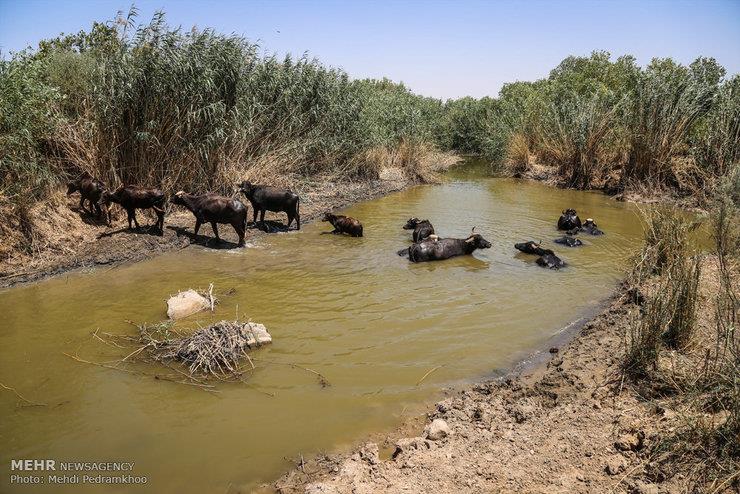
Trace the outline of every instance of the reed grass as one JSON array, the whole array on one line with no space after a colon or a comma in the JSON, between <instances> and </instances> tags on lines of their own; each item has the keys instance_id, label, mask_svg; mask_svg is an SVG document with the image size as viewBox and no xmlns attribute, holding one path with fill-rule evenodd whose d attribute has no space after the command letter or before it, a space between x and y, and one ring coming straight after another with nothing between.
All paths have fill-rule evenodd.
<instances>
[{"instance_id":1,"label":"reed grass","mask_svg":"<svg viewBox=\"0 0 740 494\"><path fill-rule=\"evenodd\" d=\"M586 57L568 57L551 72L548 78L532 82L519 82L505 85L497 98L467 99L446 103L450 116L446 123L447 140L443 140L443 145L483 154L492 160L505 163L508 174L521 175L526 171L523 149L525 143L531 162L551 166L564 185L575 188L603 188L613 193L625 190L665 191L695 198L697 203L707 206L712 189L740 158L740 80L737 75L725 79L725 70L714 59L701 57L686 67L670 59L655 59L645 67L639 67L632 56L623 56L613 60L608 52L595 52ZM483 145L488 139L500 144L487 148Z\"/></svg>"},{"instance_id":2,"label":"reed grass","mask_svg":"<svg viewBox=\"0 0 740 494\"><path fill-rule=\"evenodd\" d=\"M711 214L715 261L708 257L703 259L682 248L659 255L661 248L682 241L691 227L688 221L662 212L648 217L647 245L633 271L632 281L647 295L640 315L636 317L629 332L623 366L625 373L640 387L642 396L657 398L679 414L678 426L669 430L652 445L650 453L668 476L683 472L689 489L707 487L709 492L735 491L740 484L737 473L740 468L740 337L738 333L738 269L740 258L738 247L740 215L740 170L735 166L716 187ZM706 326L700 332L696 326L700 299L705 301L701 308L703 324L714 324L714 335ZM645 269L640 263L661 258L663 262L660 270Z\"/></svg>"},{"instance_id":3,"label":"reed grass","mask_svg":"<svg viewBox=\"0 0 740 494\"><path fill-rule=\"evenodd\" d=\"M97 23L87 32L43 41L37 50L24 51L0 62L0 200L10 216L21 219L30 206L73 177L85 171L113 186L124 183L158 186L169 192L179 189L231 193L236 182L247 179L285 184L295 177L321 175L325 177L378 178L382 167L399 166L406 177L422 180L431 175L429 159L436 152L443 111L442 101L416 95L403 85L386 80L351 80L347 74L306 56L297 58L262 55L260 46L242 37L195 29L187 31L169 26L160 11L149 22L140 22L135 9L106 24Z\"/></svg>"},{"instance_id":4,"label":"reed grass","mask_svg":"<svg viewBox=\"0 0 740 494\"><path fill-rule=\"evenodd\" d=\"M690 342L695 329L699 279L701 272L701 256L695 256L688 259L682 260L674 264L670 273L672 293L670 295L673 306L673 312L668 324L663 338L668 347L679 349L687 347Z\"/></svg>"}]
</instances>

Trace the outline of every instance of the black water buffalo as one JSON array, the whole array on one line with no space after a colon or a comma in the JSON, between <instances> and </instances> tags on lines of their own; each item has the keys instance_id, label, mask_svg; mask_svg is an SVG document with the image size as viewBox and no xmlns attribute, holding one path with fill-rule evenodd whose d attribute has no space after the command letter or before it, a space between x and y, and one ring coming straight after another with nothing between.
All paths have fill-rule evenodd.
<instances>
[{"instance_id":1,"label":"black water buffalo","mask_svg":"<svg viewBox=\"0 0 740 494\"><path fill-rule=\"evenodd\" d=\"M331 223L334 228L334 230L330 232L325 232L323 233L340 234L347 234L354 237L363 237L363 225L356 219L342 215L335 215L329 212L325 212L322 221Z\"/></svg>"},{"instance_id":2,"label":"black water buffalo","mask_svg":"<svg viewBox=\"0 0 740 494\"><path fill-rule=\"evenodd\" d=\"M582 246L583 242L579 239L569 235L566 235L562 237L554 240L555 243L569 247L575 247Z\"/></svg>"},{"instance_id":3,"label":"black water buffalo","mask_svg":"<svg viewBox=\"0 0 740 494\"><path fill-rule=\"evenodd\" d=\"M404 230L413 230L412 236L413 242L418 242L426 238L435 233L434 227L429 220L421 220L415 217L409 219L403 227Z\"/></svg>"},{"instance_id":4,"label":"black water buffalo","mask_svg":"<svg viewBox=\"0 0 740 494\"><path fill-rule=\"evenodd\" d=\"M89 213L100 218L103 214L99 200L106 189L105 183L93 177L87 171L77 179L68 183L68 187L67 194L68 196L75 192L80 192L80 201L79 205L82 210L86 212L85 201L90 202L90 208Z\"/></svg>"},{"instance_id":5,"label":"black water buffalo","mask_svg":"<svg viewBox=\"0 0 740 494\"><path fill-rule=\"evenodd\" d=\"M552 250L541 248L539 243L532 241L514 244L516 249L524 253L540 256L536 261L538 265L552 269L558 269L566 265Z\"/></svg>"},{"instance_id":6,"label":"black water buffalo","mask_svg":"<svg viewBox=\"0 0 740 494\"><path fill-rule=\"evenodd\" d=\"M136 218L135 209L153 209L158 217L155 226L163 235L164 216L166 211L164 211L166 198L164 193L160 189L154 188L148 188L131 185L125 185L121 184L114 192L106 191L101 195L101 202L107 209L111 203L117 203L127 212L128 220L128 229L132 230L132 220L138 230L140 227ZM112 224L108 213L108 225Z\"/></svg>"},{"instance_id":7,"label":"black water buffalo","mask_svg":"<svg viewBox=\"0 0 740 494\"><path fill-rule=\"evenodd\" d=\"M291 191L270 186L258 185L251 184L249 181L244 181L239 185L239 189L250 202L253 208L253 222L256 223L258 212L260 215L260 222L264 223L265 211L278 212L285 212L288 217L288 229L295 218L297 227L300 231L300 221L299 206L300 200L299 196Z\"/></svg>"},{"instance_id":8,"label":"black water buffalo","mask_svg":"<svg viewBox=\"0 0 740 494\"><path fill-rule=\"evenodd\" d=\"M544 249L540 247L540 243L532 241L517 243L513 246L518 250L527 254L540 255L544 255L548 253L552 253L552 251L548 249Z\"/></svg>"},{"instance_id":9,"label":"black water buffalo","mask_svg":"<svg viewBox=\"0 0 740 494\"><path fill-rule=\"evenodd\" d=\"M536 260L537 264L543 267L551 269L558 269L566 266L566 263L550 251L550 253L543 255Z\"/></svg>"},{"instance_id":10,"label":"black water buffalo","mask_svg":"<svg viewBox=\"0 0 740 494\"><path fill-rule=\"evenodd\" d=\"M591 235L597 236L605 234L604 232L598 228L596 224L592 218L588 218L583 224L580 230Z\"/></svg>"},{"instance_id":11,"label":"black water buffalo","mask_svg":"<svg viewBox=\"0 0 740 494\"><path fill-rule=\"evenodd\" d=\"M243 246L245 234L248 208L238 200L211 193L200 195L195 195L179 191L171 198L171 202L185 207L193 213L196 219L194 232L196 236L202 223L210 222L217 241L221 240L218 233L217 224L231 224L239 238L238 246Z\"/></svg>"},{"instance_id":12,"label":"black water buffalo","mask_svg":"<svg viewBox=\"0 0 740 494\"><path fill-rule=\"evenodd\" d=\"M557 224L558 230L571 230L581 227L581 220L577 215L576 210L572 209L565 209L559 219Z\"/></svg>"},{"instance_id":13,"label":"black water buffalo","mask_svg":"<svg viewBox=\"0 0 740 494\"><path fill-rule=\"evenodd\" d=\"M429 261L444 260L452 257L464 255L471 255L476 249L485 249L491 247L491 243L486 240L479 234L472 233L465 239L447 238L439 239L434 236L413 244L408 249L408 256L410 261L415 262L424 262Z\"/></svg>"}]
</instances>

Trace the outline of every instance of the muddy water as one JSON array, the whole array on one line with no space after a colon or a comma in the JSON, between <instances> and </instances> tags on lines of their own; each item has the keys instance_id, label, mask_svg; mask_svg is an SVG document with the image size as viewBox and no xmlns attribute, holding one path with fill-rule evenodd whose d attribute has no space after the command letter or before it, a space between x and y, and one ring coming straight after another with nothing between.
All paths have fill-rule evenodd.
<instances>
[{"instance_id":1,"label":"muddy water","mask_svg":"<svg viewBox=\"0 0 740 494\"><path fill-rule=\"evenodd\" d=\"M0 492L78 492L79 486L28 487L9 484L10 459L41 458L75 461L134 461L133 474L148 476L148 492L238 492L275 477L289 465L284 458L330 449L395 424L436 397L442 387L476 379L508 367L536 348L542 348L570 322L589 311L613 289L641 235L641 225L632 208L595 193L559 190L532 183L488 177L473 165L453 171L445 184L417 187L349 208L345 213L363 220L366 237L359 239L320 234L328 225L314 222L299 232L261 237L244 249L230 251L193 248L129 266L74 274L0 292L0 381L15 388L27 398L48 404L44 407L23 407L12 393L0 389ZM268 325L275 343L254 353L258 367L246 385L221 385L218 396L185 386L81 363L64 356L66 352L94 362L114 361L126 354L91 337L93 330L132 335L135 329L124 321L155 322L165 317L163 299L182 288L205 287L212 281L218 292L235 289L217 308L216 314L178 325L180 329L239 314ZM394 253L409 243L410 233L399 228L412 215L431 219L441 235L463 237L474 227L494 245L474 255L436 263L412 264ZM583 217L593 216L608 235L587 239L585 248L569 249L553 245L557 216L564 207L575 207ZM538 268L533 257L516 253L512 243L531 239L553 246L571 266L559 272ZM95 486L85 492L144 492L144 488L133 486ZM332 386L322 388L313 374L284 364L297 364L323 373Z\"/></svg>"}]
</instances>

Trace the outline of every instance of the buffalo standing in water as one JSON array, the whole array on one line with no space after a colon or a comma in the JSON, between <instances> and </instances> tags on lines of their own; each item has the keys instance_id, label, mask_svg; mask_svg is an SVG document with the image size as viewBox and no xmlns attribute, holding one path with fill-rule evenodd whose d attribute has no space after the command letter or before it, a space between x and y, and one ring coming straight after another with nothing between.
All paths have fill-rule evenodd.
<instances>
[{"instance_id":1,"label":"buffalo standing in water","mask_svg":"<svg viewBox=\"0 0 740 494\"><path fill-rule=\"evenodd\" d=\"M517 243L514 245L516 249L524 253L541 256L536 261L538 265L552 269L558 269L566 266L566 263L559 258L552 250L541 248L539 243L532 241L527 241L529 242Z\"/></svg>"},{"instance_id":2,"label":"buffalo standing in water","mask_svg":"<svg viewBox=\"0 0 740 494\"><path fill-rule=\"evenodd\" d=\"M91 176L89 173L86 172L77 179L68 183L67 197L75 192L80 192L80 201L79 206L83 211L88 212L85 206L85 201L88 201L90 205L89 213L100 218L103 214L100 203L100 199L103 193L106 189L105 183Z\"/></svg>"},{"instance_id":3,"label":"buffalo standing in water","mask_svg":"<svg viewBox=\"0 0 740 494\"><path fill-rule=\"evenodd\" d=\"M288 229L295 218L297 229L300 230L300 223L299 206L300 200L299 196L291 191L270 186L256 185L252 184L248 181L244 181L239 185L239 189L250 202L253 208L253 223L256 224L258 212L260 215L260 222L264 224L265 211L278 212L286 212L288 219L287 227Z\"/></svg>"},{"instance_id":4,"label":"buffalo standing in water","mask_svg":"<svg viewBox=\"0 0 740 494\"><path fill-rule=\"evenodd\" d=\"M476 249L485 249L491 247L491 243L486 240L479 234L474 233L474 228L472 234L465 239L447 238L437 240L436 236L432 236L420 242L415 243L408 247L408 256L410 261L415 262L424 262L429 261L444 260L452 257L464 255L471 255Z\"/></svg>"},{"instance_id":5,"label":"buffalo standing in water","mask_svg":"<svg viewBox=\"0 0 740 494\"><path fill-rule=\"evenodd\" d=\"M102 195L101 202L107 209L111 203L117 203L127 212L128 220L128 229L132 230L132 220L138 230L140 228L136 216L135 209L153 209L158 217L155 226L163 236L163 230L165 210L164 210L166 198L164 193L160 189L154 188L148 188L122 184L113 192L105 191ZM111 225L110 212L108 215L108 225Z\"/></svg>"},{"instance_id":6,"label":"buffalo standing in water","mask_svg":"<svg viewBox=\"0 0 740 494\"><path fill-rule=\"evenodd\" d=\"M210 193L199 195L188 194L183 191L179 191L172 197L171 202L185 207L193 213L196 219L194 232L196 236L202 223L210 222L217 241L221 241L218 233L217 224L231 224L239 237L238 246L244 246L244 241L247 217L247 207L240 201Z\"/></svg>"},{"instance_id":7,"label":"buffalo standing in water","mask_svg":"<svg viewBox=\"0 0 740 494\"><path fill-rule=\"evenodd\" d=\"M559 219L557 224L558 230L571 230L582 227L581 221L577 214L575 209L565 209Z\"/></svg>"},{"instance_id":8,"label":"buffalo standing in water","mask_svg":"<svg viewBox=\"0 0 740 494\"><path fill-rule=\"evenodd\" d=\"M324 232L322 233L341 234L347 234L354 237L363 237L363 225L356 219L342 215L335 215L327 211L322 219L322 222L330 222L334 228L334 230L330 232Z\"/></svg>"},{"instance_id":9,"label":"buffalo standing in water","mask_svg":"<svg viewBox=\"0 0 740 494\"><path fill-rule=\"evenodd\" d=\"M403 227L404 230L413 230L412 236L413 242L419 242L434 234L435 232L434 228L429 220L421 220L415 217L409 219Z\"/></svg>"}]
</instances>

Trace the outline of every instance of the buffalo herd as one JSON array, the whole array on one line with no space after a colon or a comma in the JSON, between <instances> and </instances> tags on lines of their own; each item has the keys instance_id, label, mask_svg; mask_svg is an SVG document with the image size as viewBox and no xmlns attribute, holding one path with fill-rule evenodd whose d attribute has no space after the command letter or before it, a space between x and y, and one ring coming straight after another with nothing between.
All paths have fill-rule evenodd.
<instances>
[{"instance_id":1,"label":"buffalo herd","mask_svg":"<svg viewBox=\"0 0 740 494\"><path fill-rule=\"evenodd\" d=\"M86 173L76 180L68 183L67 196L75 192L80 192L80 209L105 220L111 226L110 204L116 203L127 212L129 229L140 227L136 217L136 209L153 209L158 219L153 228L163 235L166 198L164 192L157 188L149 188L130 185L121 185L112 192L107 189L105 183ZM412 230L412 245L397 252L412 262L421 262L443 260L462 255L471 255L475 250L491 248L491 243L473 230L467 238L440 238L429 220L411 217L402 228L406 230ZM210 223L216 239L220 242L217 224L230 224L238 235L238 246L244 246L248 207L238 199L222 196L214 193L192 194L180 191L171 196L170 203L184 207L195 216L194 234L197 235L202 223ZM287 213L287 229L295 221L296 229L300 230L299 196L289 190L243 181L236 187L250 203L253 210L253 222L256 226L258 214L263 227L266 211ZM565 209L557 222L558 230L565 231L565 235L553 241L565 247L578 247L584 244L576 235L580 233L596 236L604 234L591 217L582 222L574 209ZM541 242L527 241L514 244L514 248L522 253L538 256L536 263L543 267L554 269L565 267L566 263L557 256L553 250L542 248ZM334 229L324 233L348 235L352 237L363 237L363 226L356 218L325 212L322 221L331 223ZM90 209L85 208L86 201Z\"/></svg>"}]
</instances>

